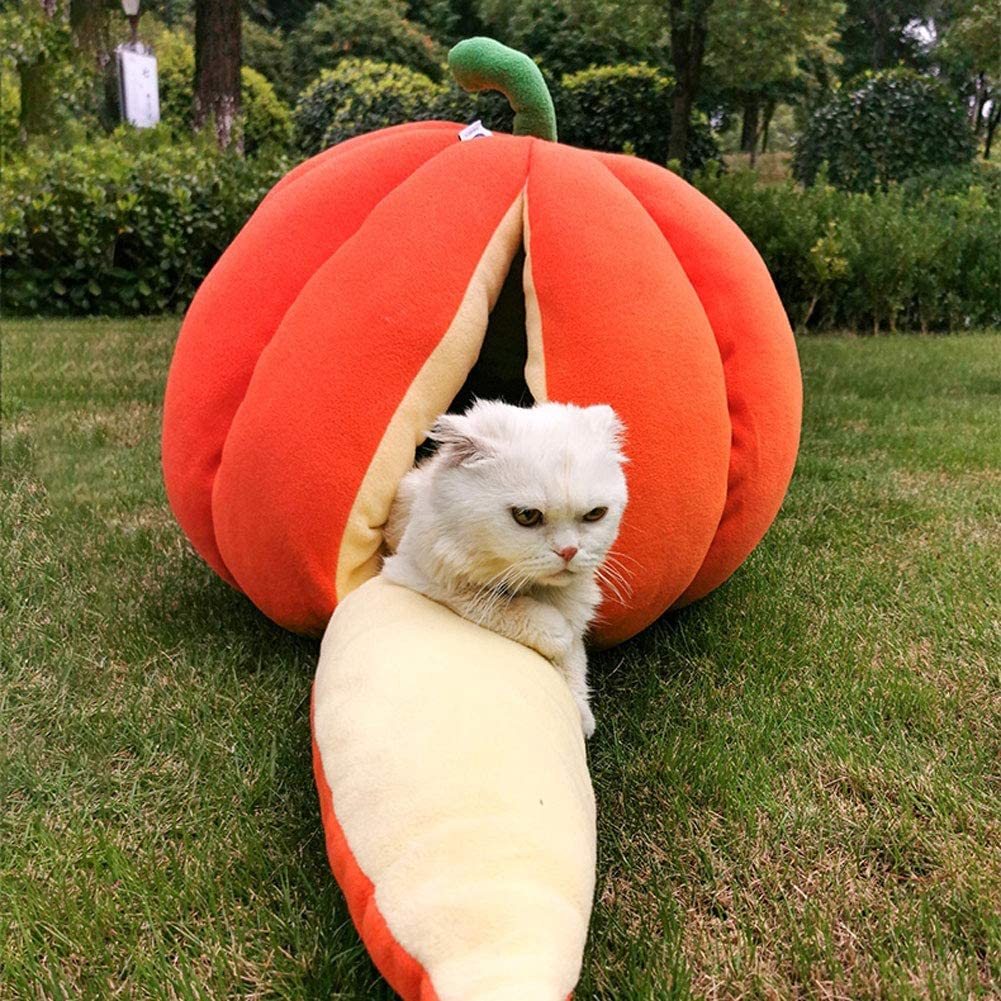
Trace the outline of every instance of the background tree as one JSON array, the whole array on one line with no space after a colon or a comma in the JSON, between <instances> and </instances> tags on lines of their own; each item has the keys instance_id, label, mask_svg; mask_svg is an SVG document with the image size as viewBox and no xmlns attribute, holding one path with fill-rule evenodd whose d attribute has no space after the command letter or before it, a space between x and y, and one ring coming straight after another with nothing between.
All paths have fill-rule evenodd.
<instances>
[{"instance_id":1,"label":"background tree","mask_svg":"<svg viewBox=\"0 0 1001 1001\"><path fill-rule=\"evenodd\" d=\"M118 89L114 58L111 22L109 4L104 0L70 0L69 11L69 22L74 43L95 74L96 113L103 127L107 130L113 129L119 120Z\"/></svg>"},{"instance_id":2,"label":"background tree","mask_svg":"<svg viewBox=\"0 0 1001 1001\"><path fill-rule=\"evenodd\" d=\"M709 16L715 0L669 0L670 50L676 85L672 101L669 158L683 163L686 156L692 111L701 84L709 30Z\"/></svg>"},{"instance_id":3,"label":"background tree","mask_svg":"<svg viewBox=\"0 0 1001 1001\"><path fill-rule=\"evenodd\" d=\"M667 22L663 8L657 4L637 4L631 0L475 0L470 6L475 19L467 19L466 29L475 21L477 28L459 35L486 34L531 55L553 79L593 66L645 62L667 69Z\"/></svg>"},{"instance_id":4,"label":"background tree","mask_svg":"<svg viewBox=\"0 0 1001 1001\"><path fill-rule=\"evenodd\" d=\"M877 70L902 65L919 70L927 68L927 28L932 17L945 11L941 0L846 0L846 10L841 25L840 38L837 47L842 57L841 78L847 82L866 70Z\"/></svg>"},{"instance_id":5,"label":"background tree","mask_svg":"<svg viewBox=\"0 0 1001 1001\"><path fill-rule=\"evenodd\" d=\"M714 6L709 17L709 39L706 62L712 73L714 83L742 113L740 149L750 154L752 162L778 102L792 99L802 86L803 78L815 72L818 65L829 66L839 59L832 45L838 37L837 26L846 9L842 0L732 0Z\"/></svg>"},{"instance_id":6,"label":"background tree","mask_svg":"<svg viewBox=\"0 0 1001 1001\"><path fill-rule=\"evenodd\" d=\"M970 125L975 135L984 137L984 157L989 159L993 137L1001 119L1001 5L995 0L956 0L952 5L952 19L942 27L940 44L937 49L944 75L951 77L967 105Z\"/></svg>"},{"instance_id":7,"label":"background tree","mask_svg":"<svg viewBox=\"0 0 1001 1001\"><path fill-rule=\"evenodd\" d=\"M5 51L15 64L19 81L20 95L20 131L25 139L50 133L56 118L54 77L58 60L65 54L67 40L57 0L22 0L4 13L4 20L1 24Z\"/></svg>"},{"instance_id":8,"label":"background tree","mask_svg":"<svg viewBox=\"0 0 1001 1001\"><path fill-rule=\"evenodd\" d=\"M241 139L234 127L240 108L241 80L241 21L239 0L195 0L195 64L193 114L195 128L199 129L211 121L220 147L226 149L233 141L240 147Z\"/></svg>"}]
</instances>

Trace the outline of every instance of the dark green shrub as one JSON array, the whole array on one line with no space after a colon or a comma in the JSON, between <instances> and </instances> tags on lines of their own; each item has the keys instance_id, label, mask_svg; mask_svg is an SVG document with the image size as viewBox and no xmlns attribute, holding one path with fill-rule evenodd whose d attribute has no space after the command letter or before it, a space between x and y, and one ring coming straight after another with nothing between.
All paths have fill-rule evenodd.
<instances>
[{"instance_id":1,"label":"dark green shrub","mask_svg":"<svg viewBox=\"0 0 1001 1001\"><path fill-rule=\"evenodd\" d=\"M270 187L285 171L289 164L263 155L253 160L218 151L210 139L178 145L164 128L140 131L127 129L56 154L32 150L6 165L0 185L0 261L3 269L2 304L11 313L131 315L185 309L201 280Z\"/></svg>"},{"instance_id":2,"label":"dark green shrub","mask_svg":"<svg viewBox=\"0 0 1001 1001\"><path fill-rule=\"evenodd\" d=\"M674 82L670 76L646 64L619 64L592 68L564 76L554 95L561 141L586 148L615 152L627 151L662 165L667 161L671 122L671 98ZM690 128L689 146L683 167L686 174L702 167L710 160L720 160L719 150L705 119L695 118Z\"/></svg>"},{"instance_id":3,"label":"dark green shrub","mask_svg":"<svg viewBox=\"0 0 1001 1001\"><path fill-rule=\"evenodd\" d=\"M557 96L557 120L561 141L586 148L617 152L627 149L639 156L660 164L666 162L670 129L672 78L648 65L619 64L592 68L563 76Z\"/></svg>"},{"instance_id":4,"label":"dark green shrub","mask_svg":"<svg viewBox=\"0 0 1001 1001\"><path fill-rule=\"evenodd\" d=\"M1001 254L1001 186L976 180L963 186L957 178L950 190L911 190L899 185L865 194L837 190L819 175L817 184L803 190L790 183L758 187L750 171L723 175L710 171L697 176L696 185L739 224L765 258L793 323L798 327L867 329L876 332L899 327L948 330L1001 323Z\"/></svg>"},{"instance_id":5,"label":"dark green shrub","mask_svg":"<svg viewBox=\"0 0 1001 1001\"><path fill-rule=\"evenodd\" d=\"M334 4L317 3L299 27L289 35L288 43L291 65L301 81L311 80L324 69L334 68L344 59L369 59L401 65L422 73L437 81L442 77L445 52L434 40L406 18L407 4L402 0L338 0Z\"/></svg>"},{"instance_id":6,"label":"dark green shrub","mask_svg":"<svg viewBox=\"0 0 1001 1001\"><path fill-rule=\"evenodd\" d=\"M331 73L342 79L350 77L350 85L332 111L321 141L321 148L326 148L357 135L404 122L430 120L440 117L440 106L448 90L443 84L436 83L423 74L399 65L366 61L343 63Z\"/></svg>"},{"instance_id":7,"label":"dark green shrub","mask_svg":"<svg viewBox=\"0 0 1001 1001\"><path fill-rule=\"evenodd\" d=\"M828 164L827 179L837 187L855 191L871 190L934 169L970 162L976 149L961 106L939 82L907 70L897 69L868 75L846 87L812 115L806 129L797 141L792 171L799 180L812 185L823 162Z\"/></svg>"},{"instance_id":8,"label":"dark green shrub","mask_svg":"<svg viewBox=\"0 0 1001 1001\"><path fill-rule=\"evenodd\" d=\"M292 137L291 111L278 97L272 84L259 72L245 65L241 69L241 126L245 152L252 155L262 148L274 146L284 150L288 148ZM157 38L157 50L161 119L183 141L193 129L192 110L194 72L194 52L191 44L182 34L166 31Z\"/></svg>"},{"instance_id":9,"label":"dark green shrub","mask_svg":"<svg viewBox=\"0 0 1001 1001\"><path fill-rule=\"evenodd\" d=\"M437 83L425 75L403 66L367 60L344 60L334 69L324 71L303 93L293 113L296 148L305 155L312 155L330 146L360 134L411 121L448 120L466 123L480 117L490 129L510 130L512 112L500 94L469 95L452 82Z\"/></svg>"}]
</instances>

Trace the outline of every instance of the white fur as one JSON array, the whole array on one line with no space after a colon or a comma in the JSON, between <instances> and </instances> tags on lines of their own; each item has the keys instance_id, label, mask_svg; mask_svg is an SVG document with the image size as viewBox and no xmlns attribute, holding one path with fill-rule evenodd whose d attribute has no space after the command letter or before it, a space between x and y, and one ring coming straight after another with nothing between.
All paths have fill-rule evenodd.
<instances>
[{"instance_id":1,"label":"white fur","mask_svg":"<svg viewBox=\"0 0 1001 1001\"><path fill-rule=\"evenodd\" d=\"M385 578L445 604L462 616L538 651L562 671L577 701L586 737L594 731L594 720L589 704L583 636L601 600L600 578L615 588L614 570L602 566L617 535L627 496L621 448L623 425L610 407L545 403L526 409L492 401L478 401L463 415L443 414L429 433L440 449L404 476L385 531L389 555L382 566ZM531 528L518 524L512 515L513 508L543 511L544 522ZM587 511L607 507L605 516L594 523L582 520ZM571 546L579 551L568 561L559 553Z\"/></svg>"}]
</instances>

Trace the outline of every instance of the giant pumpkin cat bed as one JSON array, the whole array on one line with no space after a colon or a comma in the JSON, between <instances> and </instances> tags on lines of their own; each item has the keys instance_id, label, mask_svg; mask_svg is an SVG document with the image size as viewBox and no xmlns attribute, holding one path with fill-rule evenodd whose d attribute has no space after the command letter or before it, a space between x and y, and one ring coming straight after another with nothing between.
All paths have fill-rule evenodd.
<instances>
[{"instance_id":1,"label":"giant pumpkin cat bed","mask_svg":"<svg viewBox=\"0 0 1001 1001\"><path fill-rule=\"evenodd\" d=\"M297 167L275 186L200 287L182 328L165 395L163 458L169 501L196 548L216 571L282 626L324 636L313 701L314 762L330 861L362 939L389 983L409 1001L553 1001L567 997L579 975L594 883L594 805L576 709L561 676L541 657L377 576L383 527L396 489L435 417L476 395L612 405L626 424L630 500L619 539L632 590L626 603L608 598L595 639L606 646L629 638L663 613L706 594L732 573L766 532L782 501L797 451L802 391L793 337L764 263L734 223L677 175L639 159L558 145L551 100L534 63L493 41L473 38L452 50L452 71L467 89L501 88L516 109L515 135L492 134L440 120L399 126L346 141Z\"/></svg>"}]
</instances>

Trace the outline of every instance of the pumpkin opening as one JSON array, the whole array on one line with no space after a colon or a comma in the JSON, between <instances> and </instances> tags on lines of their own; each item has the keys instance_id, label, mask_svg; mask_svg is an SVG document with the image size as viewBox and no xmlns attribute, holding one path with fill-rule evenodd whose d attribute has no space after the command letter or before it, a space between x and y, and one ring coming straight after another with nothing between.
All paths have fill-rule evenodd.
<instances>
[{"instance_id":1,"label":"pumpkin opening","mask_svg":"<svg viewBox=\"0 0 1001 1001\"><path fill-rule=\"evenodd\" d=\"M448 413L463 413L476 399L498 399L516 406L530 406L534 401L524 376L528 353L524 272L526 256L523 244L515 254L497 300L490 314L482 346L477 360L461 388L447 408ZM426 444L421 447L420 454L427 448Z\"/></svg>"}]
</instances>

